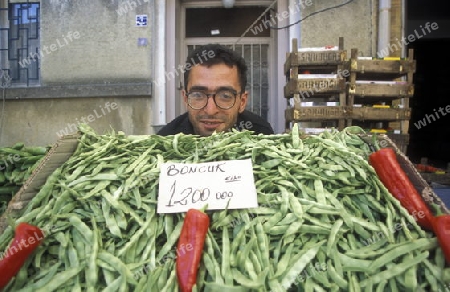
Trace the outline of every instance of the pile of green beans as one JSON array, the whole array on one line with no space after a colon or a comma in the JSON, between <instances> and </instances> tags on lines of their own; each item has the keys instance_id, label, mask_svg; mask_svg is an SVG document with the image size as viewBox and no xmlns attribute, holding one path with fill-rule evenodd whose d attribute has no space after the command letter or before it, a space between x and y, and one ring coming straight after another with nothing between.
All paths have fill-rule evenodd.
<instances>
[{"instance_id":1,"label":"pile of green beans","mask_svg":"<svg viewBox=\"0 0 450 292\"><path fill-rule=\"evenodd\" d=\"M291 133L272 135L253 135L248 131L220 133L207 137L180 134L171 136L128 136L121 132L99 135L83 124L78 147L73 155L50 176L16 221L33 223L46 231L46 239L4 291L178 291L175 266L177 242L183 222L183 214L156 214L160 164L169 161L190 163L237 159L252 159L259 207L245 210L207 211L211 219L195 291L415 291L444 291L450 282L450 269L446 268L442 251L433 235L424 231L379 181L373 169L367 162L368 148L357 135L362 129L353 127L312 136L303 135L295 127ZM5 250L14 235L10 226L0 237L0 252Z\"/></svg>"},{"instance_id":2,"label":"pile of green beans","mask_svg":"<svg viewBox=\"0 0 450 292\"><path fill-rule=\"evenodd\" d=\"M49 149L49 147L37 147L26 146L21 141L9 147L0 147L0 215L4 213L13 195L16 194L44 157Z\"/></svg>"}]
</instances>

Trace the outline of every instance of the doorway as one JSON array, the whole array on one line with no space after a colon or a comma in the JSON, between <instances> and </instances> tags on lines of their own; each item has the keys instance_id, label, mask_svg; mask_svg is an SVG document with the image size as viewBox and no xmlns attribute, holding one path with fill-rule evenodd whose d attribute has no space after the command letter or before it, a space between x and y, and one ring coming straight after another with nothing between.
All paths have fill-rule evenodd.
<instances>
[{"instance_id":1,"label":"doorway","mask_svg":"<svg viewBox=\"0 0 450 292\"><path fill-rule=\"evenodd\" d=\"M200 7L190 4L185 4L181 9L180 32L180 63L183 63L189 53L197 46L212 43L217 43L228 46L240 54L246 61L248 69L247 77L248 81L246 89L249 93L249 98L246 109L261 116L272 124L269 113L274 107L274 101L272 97L276 95L276 88L274 72L275 64L273 33L268 25L259 27L263 29L253 30L249 29L256 20L262 22L270 18L272 12L265 6L258 5L227 8L219 6L205 7L205 4ZM182 88L180 81L178 89Z\"/></svg>"}]
</instances>

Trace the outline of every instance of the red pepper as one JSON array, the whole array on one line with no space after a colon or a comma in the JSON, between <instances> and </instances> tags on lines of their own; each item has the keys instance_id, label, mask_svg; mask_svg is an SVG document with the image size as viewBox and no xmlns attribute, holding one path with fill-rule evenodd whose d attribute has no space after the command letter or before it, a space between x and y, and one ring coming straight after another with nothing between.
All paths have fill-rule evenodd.
<instances>
[{"instance_id":1,"label":"red pepper","mask_svg":"<svg viewBox=\"0 0 450 292\"><path fill-rule=\"evenodd\" d=\"M185 217L177 246L177 250L176 269L179 287L181 292L191 292L193 287L196 283L198 267L199 267L207 232L209 227L210 220L207 214L206 214L200 210L193 209L189 209Z\"/></svg>"},{"instance_id":2,"label":"red pepper","mask_svg":"<svg viewBox=\"0 0 450 292\"><path fill-rule=\"evenodd\" d=\"M433 224L433 229L436 236L437 237L446 260L448 265L450 265L450 215L446 214L448 215L441 215L434 217Z\"/></svg>"},{"instance_id":3,"label":"red pepper","mask_svg":"<svg viewBox=\"0 0 450 292\"><path fill-rule=\"evenodd\" d=\"M433 216L430 210L398 162L396 154L392 148L383 148L369 155L369 160L381 181L394 197L399 200L402 206L413 216L414 216L420 226L428 230L433 230L432 222L433 220Z\"/></svg>"},{"instance_id":4,"label":"red pepper","mask_svg":"<svg viewBox=\"0 0 450 292\"><path fill-rule=\"evenodd\" d=\"M416 169L420 172L428 172L433 173L439 171L443 171L440 169L429 165L417 164L416 165Z\"/></svg>"},{"instance_id":5,"label":"red pepper","mask_svg":"<svg viewBox=\"0 0 450 292\"><path fill-rule=\"evenodd\" d=\"M15 231L15 237L1 259L0 264L0 289L3 289L9 282L19 271L22 266L30 255L42 241L44 237L42 230L35 226L22 222L17 225Z\"/></svg>"}]
</instances>

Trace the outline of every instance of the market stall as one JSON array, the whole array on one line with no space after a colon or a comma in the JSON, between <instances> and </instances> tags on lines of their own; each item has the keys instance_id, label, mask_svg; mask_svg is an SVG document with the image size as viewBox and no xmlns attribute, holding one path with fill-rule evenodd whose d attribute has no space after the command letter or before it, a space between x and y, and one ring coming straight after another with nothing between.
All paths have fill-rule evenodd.
<instances>
[{"instance_id":1,"label":"market stall","mask_svg":"<svg viewBox=\"0 0 450 292\"><path fill-rule=\"evenodd\" d=\"M434 233L418 225L420 214L410 214L382 183L368 160L371 151L366 134L359 127L348 127L341 131L326 131L316 135L305 135L294 128L290 133L274 135L252 135L250 131L222 133L202 138L190 135L160 136L133 136L115 132L99 136L90 127L82 126L78 135L62 138L49 152L38 168L14 197L1 220L0 251L6 251L14 235L14 225L24 222L37 226L44 235L34 239L40 243L6 287L5 291L133 291L178 291L177 260L191 250L198 249L197 242L187 242L180 247L180 238L186 213L157 213L158 201L169 196L160 192L161 167L166 162L190 164L247 160L251 162L258 207L248 208L205 209L209 220L197 274L193 276L197 291L370 291L446 291L450 282L450 270L446 265L444 253ZM447 208L412 171L413 182L427 205L436 207L432 212L448 213ZM186 195L183 199L199 202L198 206L212 204L218 194L209 196ZM388 138L380 136L382 146L396 150L401 163L410 164ZM215 186L214 182L205 180L195 183L194 192ZM230 196L239 200L248 190L243 189Z\"/></svg>"}]
</instances>

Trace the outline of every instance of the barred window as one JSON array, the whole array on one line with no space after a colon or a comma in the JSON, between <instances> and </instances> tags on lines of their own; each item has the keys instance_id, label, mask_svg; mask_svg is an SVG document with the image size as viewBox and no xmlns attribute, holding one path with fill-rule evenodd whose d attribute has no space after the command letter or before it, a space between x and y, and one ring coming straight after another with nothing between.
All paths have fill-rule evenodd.
<instances>
[{"instance_id":1,"label":"barred window","mask_svg":"<svg viewBox=\"0 0 450 292\"><path fill-rule=\"evenodd\" d=\"M12 86L35 86L39 85L40 57L40 4L32 2L18 3L11 3L8 1L0 1L0 67L3 77L8 76L11 80Z\"/></svg>"}]
</instances>

